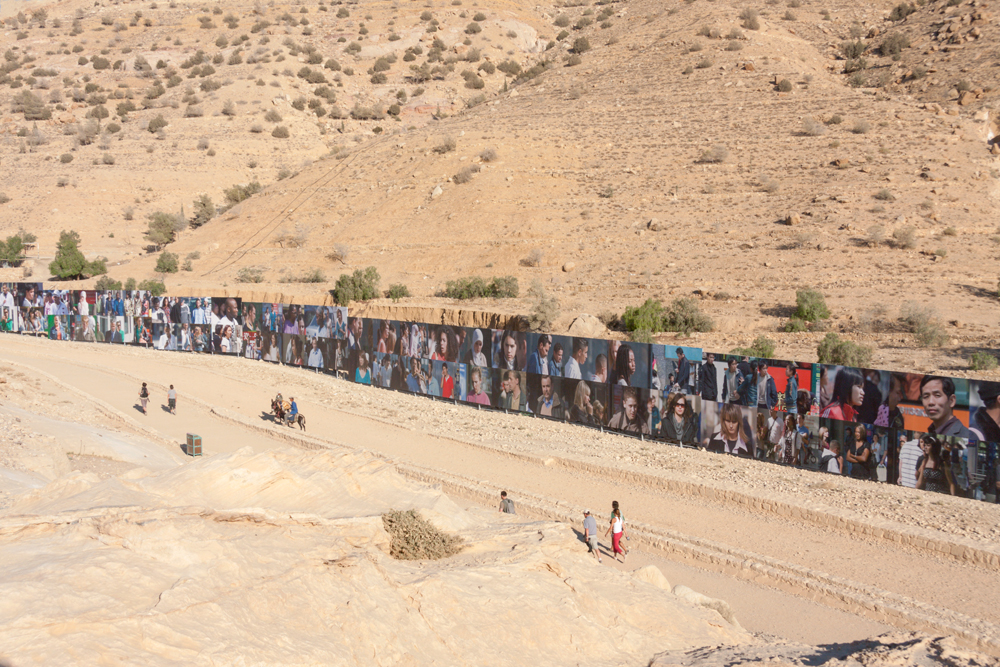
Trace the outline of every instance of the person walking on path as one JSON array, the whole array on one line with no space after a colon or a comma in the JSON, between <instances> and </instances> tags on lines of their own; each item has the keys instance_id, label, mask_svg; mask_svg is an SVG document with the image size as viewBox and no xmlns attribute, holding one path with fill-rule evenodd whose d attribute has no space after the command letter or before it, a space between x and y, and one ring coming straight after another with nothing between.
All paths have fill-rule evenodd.
<instances>
[{"instance_id":1,"label":"person walking on path","mask_svg":"<svg viewBox=\"0 0 1000 667\"><path fill-rule=\"evenodd\" d=\"M168 408L171 413L172 414L176 415L176 392L172 383L169 387L168 396Z\"/></svg>"},{"instance_id":2,"label":"person walking on path","mask_svg":"<svg viewBox=\"0 0 1000 667\"><path fill-rule=\"evenodd\" d=\"M507 491L501 491L501 500L498 512L513 514L517 514L516 513L513 501L507 498Z\"/></svg>"},{"instance_id":3,"label":"person walking on path","mask_svg":"<svg viewBox=\"0 0 1000 667\"><path fill-rule=\"evenodd\" d=\"M618 501L613 501L612 506L612 513L609 526L605 534L607 536L609 532L612 533L612 540L613 552L616 562L618 559L618 553L622 554L622 562L624 563L627 556L627 551L621 543L621 539L624 534L624 520L620 510Z\"/></svg>"},{"instance_id":4,"label":"person walking on path","mask_svg":"<svg viewBox=\"0 0 1000 667\"><path fill-rule=\"evenodd\" d=\"M140 402L142 410L144 415L147 414L147 406L149 399L150 394L146 382L143 382L139 394Z\"/></svg>"},{"instance_id":5,"label":"person walking on path","mask_svg":"<svg viewBox=\"0 0 1000 667\"><path fill-rule=\"evenodd\" d=\"M589 549L595 556L600 564L602 560L599 549L597 534L597 525L596 520L591 514L590 509L584 511L584 519L583 523L584 531L584 539L587 544Z\"/></svg>"}]
</instances>

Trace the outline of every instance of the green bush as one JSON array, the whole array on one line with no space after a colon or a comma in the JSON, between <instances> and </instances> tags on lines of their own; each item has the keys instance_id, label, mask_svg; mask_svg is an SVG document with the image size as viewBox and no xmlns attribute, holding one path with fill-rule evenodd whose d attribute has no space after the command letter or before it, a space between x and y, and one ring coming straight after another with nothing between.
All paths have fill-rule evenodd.
<instances>
[{"instance_id":1,"label":"green bush","mask_svg":"<svg viewBox=\"0 0 1000 667\"><path fill-rule=\"evenodd\" d=\"M278 125L280 126L276 126L272 132L272 136L278 138L287 138L291 135L287 127Z\"/></svg>"},{"instance_id":2,"label":"green bush","mask_svg":"<svg viewBox=\"0 0 1000 667\"><path fill-rule=\"evenodd\" d=\"M81 239L78 233L72 230L68 231L63 230L60 235L54 260L49 265L49 270L52 276L59 280L74 279L80 279L90 276L106 273L106 262L102 259L98 259L92 262L88 262L79 247Z\"/></svg>"},{"instance_id":3,"label":"green bush","mask_svg":"<svg viewBox=\"0 0 1000 667\"><path fill-rule=\"evenodd\" d=\"M159 256L156 264L155 271L159 273L176 273L179 268L179 258L177 254L167 251L163 251Z\"/></svg>"},{"instance_id":4,"label":"green bush","mask_svg":"<svg viewBox=\"0 0 1000 667\"><path fill-rule=\"evenodd\" d=\"M627 308L621 318L622 323L627 331L635 331L646 330L652 332L659 332L663 330L662 325L664 310L662 305L658 300L648 299L640 306Z\"/></svg>"},{"instance_id":5,"label":"green bush","mask_svg":"<svg viewBox=\"0 0 1000 667\"><path fill-rule=\"evenodd\" d=\"M778 82L777 86L778 92L791 92L793 89L793 85L790 80L786 79L782 79Z\"/></svg>"},{"instance_id":6,"label":"green bush","mask_svg":"<svg viewBox=\"0 0 1000 667\"><path fill-rule=\"evenodd\" d=\"M711 319L702 313L696 300L689 298L677 298L666 308L657 300L649 299L641 306L627 309L621 318L626 331L648 330L653 333L665 331L680 332L686 334L696 331L711 331L714 325Z\"/></svg>"},{"instance_id":7,"label":"green bush","mask_svg":"<svg viewBox=\"0 0 1000 667\"><path fill-rule=\"evenodd\" d=\"M734 354L758 358L769 359L773 358L775 353L775 345L774 341L760 334L749 347L740 347L732 349L730 354Z\"/></svg>"},{"instance_id":8,"label":"green bush","mask_svg":"<svg viewBox=\"0 0 1000 667\"><path fill-rule=\"evenodd\" d=\"M644 329L640 329L630 333L630 337L632 341L639 343L651 344L654 343L653 333L651 331Z\"/></svg>"},{"instance_id":9,"label":"green bush","mask_svg":"<svg viewBox=\"0 0 1000 667\"><path fill-rule=\"evenodd\" d=\"M707 332L713 329L714 323L708 316L701 313L698 303L695 299L687 297L675 299L666 309L663 319L663 330L684 333L685 335L695 331L700 332Z\"/></svg>"},{"instance_id":10,"label":"green bush","mask_svg":"<svg viewBox=\"0 0 1000 667\"><path fill-rule=\"evenodd\" d=\"M332 292L335 301L338 305L345 306L352 301L365 301L377 298L380 294L379 289L380 276L375 266L370 266L363 270L357 269L351 275L343 274L339 277Z\"/></svg>"},{"instance_id":11,"label":"green bush","mask_svg":"<svg viewBox=\"0 0 1000 667\"><path fill-rule=\"evenodd\" d=\"M142 291L149 291L154 296L162 296L166 291L165 283L161 280L147 279L138 283L138 285L133 288ZM125 289L129 289L126 285Z\"/></svg>"},{"instance_id":12,"label":"green bush","mask_svg":"<svg viewBox=\"0 0 1000 667\"><path fill-rule=\"evenodd\" d=\"M813 289L802 289L796 291L796 309L793 317L808 322L813 322L824 319L830 318L830 312L825 302L825 299L822 293Z\"/></svg>"},{"instance_id":13,"label":"green bush","mask_svg":"<svg viewBox=\"0 0 1000 667\"><path fill-rule=\"evenodd\" d=\"M512 276L493 277L489 283L482 278L474 277L461 278L447 282L443 295L448 298L463 300L478 298L516 298L520 292L517 278Z\"/></svg>"},{"instance_id":14,"label":"green bush","mask_svg":"<svg viewBox=\"0 0 1000 667\"><path fill-rule=\"evenodd\" d=\"M202 194L194 201L194 215L189 224L193 228L197 228L208 222L215 216L216 210L214 204L211 199L207 194Z\"/></svg>"},{"instance_id":15,"label":"green bush","mask_svg":"<svg viewBox=\"0 0 1000 667\"><path fill-rule=\"evenodd\" d=\"M996 356L987 352L981 351L972 353L969 359L969 369L975 371L988 371L997 368L998 362Z\"/></svg>"},{"instance_id":16,"label":"green bush","mask_svg":"<svg viewBox=\"0 0 1000 667\"><path fill-rule=\"evenodd\" d=\"M385 297L392 299L393 302L397 302L403 298L410 297L411 294L408 288L405 284L397 283L389 286Z\"/></svg>"},{"instance_id":17,"label":"green bush","mask_svg":"<svg viewBox=\"0 0 1000 667\"><path fill-rule=\"evenodd\" d=\"M95 284L95 289L101 291L109 291L122 290L123 288L121 281L114 280L106 275L102 275Z\"/></svg>"},{"instance_id":18,"label":"green bush","mask_svg":"<svg viewBox=\"0 0 1000 667\"><path fill-rule=\"evenodd\" d=\"M785 324L782 330L789 333L798 332L803 332L808 330L808 324L803 320L796 317L791 317Z\"/></svg>"},{"instance_id":19,"label":"green bush","mask_svg":"<svg viewBox=\"0 0 1000 667\"><path fill-rule=\"evenodd\" d=\"M836 334L831 332L827 334L817 347L818 361L823 364L840 365L861 368L869 366L873 350L869 347L860 345L851 341L842 339Z\"/></svg>"},{"instance_id":20,"label":"green bush","mask_svg":"<svg viewBox=\"0 0 1000 667\"><path fill-rule=\"evenodd\" d=\"M224 189L223 193L227 201L231 206L241 202L250 197L258 193L263 189L258 181L253 181L245 185L237 184L229 188Z\"/></svg>"},{"instance_id":21,"label":"green bush","mask_svg":"<svg viewBox=\"0 0 1000 667\"><path fill-rule=\"evenodd\" d=\"M186 219L181 214L172 214L161 211L156 211L148 216L148 228L145 233L148 240L158 247L165 245L174 241L177 233L185 228L188 224Z\"/></svg>"}]
</instances>

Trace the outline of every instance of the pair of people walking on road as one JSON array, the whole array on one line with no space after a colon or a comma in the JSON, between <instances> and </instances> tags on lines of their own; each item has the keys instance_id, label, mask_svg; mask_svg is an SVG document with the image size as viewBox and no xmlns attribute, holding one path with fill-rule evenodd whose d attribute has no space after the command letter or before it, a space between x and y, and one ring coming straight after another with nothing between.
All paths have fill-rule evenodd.
<instances>
[{"instance_id":1,"label":"pair of people walking on road","mask_svg":"<svg viewBox=\"0 0 1000 667\"><path fill-rule=\"evenodd\" d=\"M625 521L621 512L618 501L612 501L612 512L605 536L611 533L613 554L617 562L618 554L622 554L621 562L625 562L628 551L621 542L622 538L628 539L625 530ZM597 539L597 526L596 519L591 515L590 510L584 510L584 538L588 545L589 550L594 554L598 562L602 562Z\"/></svg>"},{"instance_id":2,"label":"pair of people walking on road","mask_svg":"<svg viewBox=\"0 0 1000 667\"><path fill-rule=\"evenodd\" d=\"M147 407L150 396L150 392L146 382L143 382L139 392L139 397L142 411L144 415L147 414ZM176 414L176 404L177 396L173 385L171 384L167 393L168 395L168 409L171 414Z\"/></svg>"}]
</instances>

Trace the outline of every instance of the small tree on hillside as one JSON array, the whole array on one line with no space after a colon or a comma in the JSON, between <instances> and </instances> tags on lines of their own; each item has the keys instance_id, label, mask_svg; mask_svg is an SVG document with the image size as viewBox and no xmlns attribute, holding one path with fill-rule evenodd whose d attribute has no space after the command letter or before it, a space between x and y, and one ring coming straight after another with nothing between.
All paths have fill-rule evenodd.
<instances>
[{"instance_id":1,"label":"small tree on hillside","mask_svg":"<svg viewBox=\"0 0 1000 667\"><path fill-rule=\"evenodd\" d=\"M50 274L58 279L81 279L89 276L106 273L106 262L102 259L98 259L92 262L88 262L79 247L81 239L78 233L72 230L68 231L63 230L60 235L54 260L49 265Z\"/></svg>"},{"instance_id":2,"label":"small tree on hillside","mask_svg":"<svg viewBox=\"0 0 1000 667\"><path fill-rule=\"evenodd\" d=\"M160 210L149 215L148 229L145 234L148 240L158 249L165 245L174 241L177 233L186 227L188 223L182 215L165 213Z\"/></svg>"},{"instance_id":3,"label":"small tree on hillside","mask_svg":"<svg viewBox=\"0 0 1000 667\"><path fill-rule=\"evenodd\" d=\"M194 201L194 216L190 222L190 227L196 228L210 221L216 212L215 206L210 197L206 194L202 194Z\"/></svg>"}]
</instances>

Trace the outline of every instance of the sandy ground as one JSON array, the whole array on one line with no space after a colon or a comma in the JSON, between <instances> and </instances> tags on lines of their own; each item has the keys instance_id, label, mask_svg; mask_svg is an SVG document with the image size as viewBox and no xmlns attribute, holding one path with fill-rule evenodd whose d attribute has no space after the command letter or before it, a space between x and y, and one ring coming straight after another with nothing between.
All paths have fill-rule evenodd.
<instances>
[{"instance_id":1,"label":"sandy ground","mask_svg":"<svg viewBox=\"0 0 1000 667\"><path fill-rule=\"evenodd\" d=\"M1000 620L995 605L1000 507L865 483L679 449L523 417L503 415L348 384L327 376L233 358L199 358L127 348L52 343L20 337L4 337L0 352L2 414L6 426L31 411L78 424L50 436L49 449L48 478L85 465L111 475L116 469L109 459L137 465L155 455L183 461L181 445L188 431L203 436L206 454L231 453L248 446L256 453L291 444L311 449L340 445L365 448L393 460L404 475L433 483L469 503L492 507L500 487L509 490L523 517L566 520L578 531L584 506L603 517L613 498L620 501L632 527L634 552L625 566L604 558L605 566L630 570L647 563L657 564L671 581L729 601L746 629L813 644L869 637L890 627L958 635L964 643L997 652ZM295 397L308 420L306 433L273 425L263 410L276 390ZM129 448L79 437L79 423L100 423ZM15 492L47 482L43 475L21 471L18 484L5 482L1 505ZM154 389L148 416L137 408L137 387L143 379ZM25 437L4 440L5 461L32 447ZM177 386L180 398L176 417L162 407L168 382Z\"/></svg>"}]
</instances>

